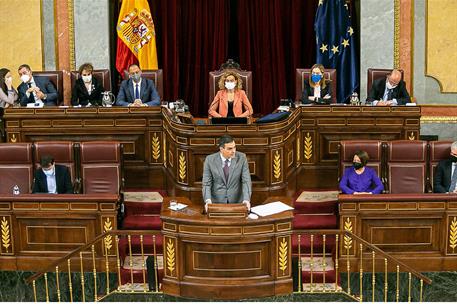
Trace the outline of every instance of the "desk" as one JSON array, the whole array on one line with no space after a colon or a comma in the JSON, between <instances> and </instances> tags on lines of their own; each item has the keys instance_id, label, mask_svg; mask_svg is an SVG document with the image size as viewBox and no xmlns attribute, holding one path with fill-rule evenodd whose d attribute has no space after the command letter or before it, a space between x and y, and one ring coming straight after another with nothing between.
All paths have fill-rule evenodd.
<instances>
[{"instance_id":1,"label":"desk","mask_svg":"<svg viewBox=\"0 0 457 304\"><path fill-rule=\"evenodd\" d=\"M293 212L289 211L255 220L243 219L210 219L202 213L202 204L195 204L186 198L180 197L177 201L190 206L180 211L172 211L168 209L168 202L169 198L165 199L161 212L164 253L164 268L163 291L167 294L189 298L212 299L224 299L228 300L289 294L292 292L291 264L291 235ZM280 200L286 203L291 204L290 198L278 197L268 201Z\"/></svg>"},{"instance_id":2,"label":"desk","mask_svg":"<svg viewBox=\"0 0 457 304\"><path fill-rule=\"evenodd\" d=\"M85 244L106 231L117 228L117 217L116 204L119 196L110 194L88 195L62 194L55 195L49 194L25 194L16 196L1 195L0 200L0 221L2 237L0 244L0 270L41 270L55 260L80 246ZM104 249L96 245L96 257L99 269L104 266ZM114 244L108 250L109 255L115 257ZM89 251L86 259L90 258Z\"/></svg>"},{"instance_id":3,"label":"desk","mask_svg":"<svg viewBox=\"0 0 457 304\"><path fill-rule=\"evenodd\" d=\"M386 140L419 138L421 107L369 107L326 105L328 106L304 106L294 110L288 119L279 122L259 125L201 125L180 123L173 121L168 111L157 107L131 108L123 107L101 108L45 108L39 109L17 108L9 108L5 110L4 118L7 142L27 142L43 140L118 140L124 144L125 171L126 187L166 188L171 195L185 196L194 201L201 201L201 184L204 160L207 155L218 150L216 143L218 137L225 133L232 135L236 140L238 150L246 153L253 183L253 203L260 202L271 196L283 195L292 196L297 189L305 187L337 188L337 170L338 144L340 140L355 139L375 139Z\"/></svg>"},{"instance_id":4,"label":"desk","mask_svg":"<svg viewBox=\"0 0 457 304\"><path fill-rule=\"evenodd\" d=\"M339 195L340 229L349 230L369 242L383 250L390 253L418 271L456 271L457 263L457 195L453 194L382 194L378 195ZM359 255L356 244L350 249L350 255L355 258ZM371 253L367 252L365 258L370 259ZM379 269L382 269L382 261L379 261Z\"/></svg>"}]
</instances>

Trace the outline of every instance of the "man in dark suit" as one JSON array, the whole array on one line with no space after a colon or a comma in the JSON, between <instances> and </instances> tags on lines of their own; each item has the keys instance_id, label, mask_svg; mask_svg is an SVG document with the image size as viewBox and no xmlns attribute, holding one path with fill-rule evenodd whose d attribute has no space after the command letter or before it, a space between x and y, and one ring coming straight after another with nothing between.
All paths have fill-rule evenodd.
<instances>
[{"instance_id":1,"label":"man in dark suit","mask_svg":"<svg viewBox=\"0 0 457 304\"><path fill-rule=\"evenodd\" d=\"M30 103L33 104L43 104L47 106L57 106L58 94L54 86L47 77L39 76L33 76L30 66L26 64L22 64L18 69L19 75L22 81L18 88L19 99L21 106L26 106Z\"/></svg>"},{"instance_id":2,"label":"man in dark suit","mask_svg":"<svg viewBox=\"0 0 457 304\"><path fill-rule=\"evenodd\" d=\"M141 69L137 64L133 64L128 67L129 79L122 81L116 101L116 105L121 106L131 106L135 107L148 106L160 106L160 98L156 89L153 81L149 79L141 77Z\"/></svg>"},{"instance_id":3,"label":"man in dark suit","mask_svg":"<svg viewBox=\"0 0 457 304\"><path fill-rule=\"evenodd\" d=\"M72 185L69 171L67 167L62 165L56 165L52 156L45 155L41 157L40 164L41 168L36 171L35 175L33 188L32 193L39 193L62 194L69 194L73 193L73 189Z\"/></svg>"},{"instance_id":4,"label":"man in dark suit","mask_svg":"<svg viewBox=\"0 0 457 304\"><path fill-rule=\"evenodd\" d=\"M250 210L250 201L252 190L252 185L246 154L236 151L236 145L234 139L228 135L223 135L219 140L219 151L210 155L205 158L203 173L202 184L203 199L205 204L206 211L208 204L215 203L220 203L224 204L231 203L244 203Z\"/></svg>"},{"instance_id":5,"label":"man in dark suit","mask_svg":"<svg viewBox=\"0 0 457 304\"><path fill-rule=\"evenodd\" d=\"M410 97L407 91L405 82L401 79L402 77L401 72L395 69L385 78L375 79L372 84L371 88L366 101L371 102L376 106L389 106L404 105L410 102Z\"/></svg>"},{"instance_id":6,"label":"man in dark suit","mask_svg":"<svg viewBox=\"0 0 457 304\"><path fill-rule=\"evenodd\" d=\"M433 187L435 193L457 193L456 185L457 183L457 141L452 143L451 148L450 158L440 161L436 169L434 178Z\"/></svg>"}]
</instances>

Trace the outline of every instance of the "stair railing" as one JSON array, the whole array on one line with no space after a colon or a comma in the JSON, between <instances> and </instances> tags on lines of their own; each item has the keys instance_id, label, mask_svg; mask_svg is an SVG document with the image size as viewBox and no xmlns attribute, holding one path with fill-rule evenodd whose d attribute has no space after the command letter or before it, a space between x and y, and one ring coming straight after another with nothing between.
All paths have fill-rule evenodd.
<instances>
[{"instance_id":1,"label":"stair railing","mask_svg":"<svg viewBox=\"0 0 457 304\"><path fill-rule=\"evenodd\" d=\"M365 300L374 302L403 301L423 301L424 284L432 284L431 280L391 255L349 231L348 230L294 230L294 234L297 238L298 251L295 255L298 260L298 276L296 277L297 293L342 293L357 301L361 302ZM327 264L326 259L331 257L334 261L335 279L332 284L326 283ZM303 264L301 260L307 256L309 260L309 283L302 283ZM308 254L302 252L302 242L304 234L308 236L310 250ZM322 249L317 255L314 243L317 237L321 237ZM401 288L400 278L403 273L407 273L407 288ZM329 251L328 241L332 238L335 242L333 253ZM413 292L413 288L417 286L412 279L418 282L418 294ZM321 276L320 283L316 283L315 277L318 272ZM345 267L340 267L340 263L346 263ZM382 284L376 285L381 278ZM367 269L372 272L366 274ZM366 284L367 278L370 283ZM394 283L394 289L391 288ZM381 289L377 288L381 285Z\"/></svg>"},{"instance_id":2,"label":"stair railing","mask_svg":"<svg viewBox=\"0 0 457 304\"><path fill-rule=\"evenodd\" d=\"M27 283L32 284L34 301L38 302L61 301L72 302L99 301L114 293L162 293L158 275L160 267L159 263L162 256L157 244L160 231L127 230L110 230L98 236L87 244L81 246L57 260L42 271L38 272L26 279ZM155 284L150 292L146 278L146 256L153 256L154 280ZM141 283L134 283L133 257L138 257L141 265L140 270ZM132 245L134 238L139 239L140 247L139 252L133 252ZM129 266L129 270L121 272L121 266ZM145 244L145 240L149 240L152 247ZM121 245L124 250L120 252Z\"/></svg>"}]
</instances>

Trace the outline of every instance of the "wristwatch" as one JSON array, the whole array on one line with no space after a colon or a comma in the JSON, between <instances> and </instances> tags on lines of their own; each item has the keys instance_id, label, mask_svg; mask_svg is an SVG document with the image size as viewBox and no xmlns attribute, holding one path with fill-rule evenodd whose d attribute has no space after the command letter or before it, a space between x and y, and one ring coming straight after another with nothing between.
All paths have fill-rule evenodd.
<instances>
[{"instance_id":1,"label":"wristwatch","mask_svg":"<svg viewBox=\"0 0 457 304\"><path fill-rule=\"evenodd\" d=\"M43 100L47 99L47 94L44 94L43 96Z\"/></svg>"}]
</instances>

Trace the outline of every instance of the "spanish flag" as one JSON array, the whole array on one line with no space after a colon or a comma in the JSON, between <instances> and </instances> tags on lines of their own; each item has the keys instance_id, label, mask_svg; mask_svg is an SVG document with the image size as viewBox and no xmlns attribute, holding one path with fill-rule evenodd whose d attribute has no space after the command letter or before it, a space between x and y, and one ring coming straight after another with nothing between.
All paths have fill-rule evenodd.
<instances>
[{"instance_id":1,"label":"spanish flag","mask_svg":"<svg viewBox=\"0 0 457 304\"><path fill-rule=\"evenodd\" d=\"M141 69L158 69L157 52L156 48L155 29L150 10L149 5L147 0L123 0L121 7L117 24L117 32L118 36L116 62L116 68L122 76L124 70L132 63L139 63Z\"/></svg>"}]
</instances>

